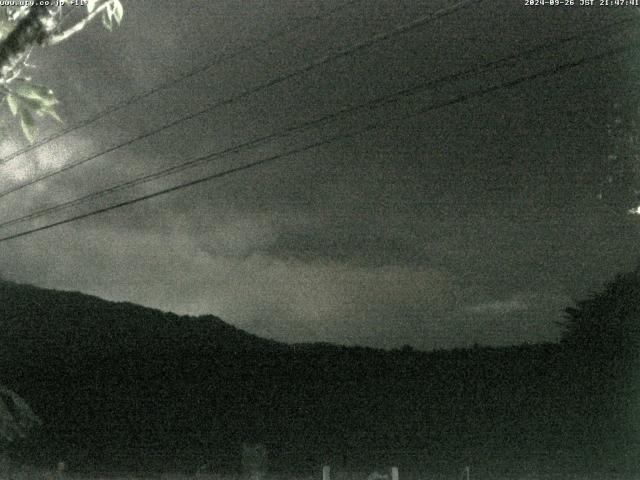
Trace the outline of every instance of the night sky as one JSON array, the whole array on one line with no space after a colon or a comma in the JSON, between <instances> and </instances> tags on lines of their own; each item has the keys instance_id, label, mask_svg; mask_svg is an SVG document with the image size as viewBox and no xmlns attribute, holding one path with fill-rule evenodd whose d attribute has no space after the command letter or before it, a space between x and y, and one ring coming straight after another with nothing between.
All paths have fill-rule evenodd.
<instances>
[{"instance_id":1,"label":"night sky","mask_svg":"<svg viewBox=\"0 0 640 480\"><path fill-rule=\"evenodd\" d=\"M113 194L73 209L1 230L5 236L301 146L375 122L386 122L387 126L327 144L244 172L0 244L0 274L8 279L44 287L78 291L180 313L215 315L252 333L289 342L323 341L389 348L407 344L426 349L485 344L499 345L558 340L564 308L640 260L640 216L628 212L639 204L640 164L636 159L634 122L638 104L640 16L627 7L526 7L523 0L474 1L461 10L329 62L44 181L0 198L0 220L9 219L144 175L200 155L227 148L411 86L544 44L549 48L492 71L451 82L383 106L353 112L328 123L214 161L163 180ZM341 3L335 0L124 1L125 15L122 26L109 34L98 22L61 45L33 51L34 79L57 92L66 126L74 125L117 103L228 54L232 58L15 159L0 168L0 192L280 76L299 67L450 5L453 1L371 0ZM621 46L631 47L626 52L398 121L392 119L419 109ZM4 103L1 117L3 132L0 157L27 145ZM556 46L557 39L617 23L614 27ZM43 121L38 139L60 130L61 126ZM257 43L253 50L233 56L239 48ZM272 42L259 41L283 30Z\"/></svg>"}]
</instances>

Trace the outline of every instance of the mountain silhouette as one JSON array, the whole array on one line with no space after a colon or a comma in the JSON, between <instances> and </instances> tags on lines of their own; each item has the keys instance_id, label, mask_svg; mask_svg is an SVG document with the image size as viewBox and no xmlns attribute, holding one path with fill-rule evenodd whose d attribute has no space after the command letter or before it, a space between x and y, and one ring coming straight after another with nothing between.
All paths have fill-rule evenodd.
<instances>
[{"instance_id":1,"label":"mountain silhouette","mask_svg":"<svg viewBox=\"0 0 640 480\"><path fill-rule=\"evenodd\" d=\"M560 344L483 347L425 352L407 348L392 350L319 344L288 345L251 335L214 316L181 316L129 303L112 302L76 292L55 291L3 280L0 284L0 382L23 397L43 421L43 427L27 441L17 444L12 453L17 460L50 464L63 458L71 469L179 470L192 472L204 465L213 470L238 470L242 443L263 443L268 449L271 470L316 471L324 462L343 469L370 469L398 465L404 470L450 472L468 464L487 475L586 469L616 463L599 453L600 431L591 427L602 417L577 393L585 390L574 378L573 358Z\"/></svg>"}]
</instances>

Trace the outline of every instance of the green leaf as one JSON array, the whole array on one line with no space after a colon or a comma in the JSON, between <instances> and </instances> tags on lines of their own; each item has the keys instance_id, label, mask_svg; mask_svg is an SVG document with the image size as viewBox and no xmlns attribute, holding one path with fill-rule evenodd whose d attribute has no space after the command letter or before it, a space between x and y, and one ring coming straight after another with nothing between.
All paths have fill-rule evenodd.
<instances>
[{"instance_id":1,"label":"green leaf","mask_svg":"<svg viewBox=\"0 0 640 480\"><path fill-rule=\"evenodd\" d=\"M124 14L124 10L120 0L112 0L113 10L113 17L119 25L121 22Z\"/></svg>"},{"instance_id":2,"label":"green leaf","mask_svg":"<svg viewBox=\"0 0 640 480\"><path fill-rule=\"evenodd\" d=\"M113 27L113 21L115 20L118 25L121 23L124 14L124 10L120 0L110 0L106 5L106 10L102 17L102 22L104 26L107 30L112 31Z\"/></svg>"},{"instance_id":3,"label":"green leaf","mask_svg":"<svg viewBox=\"0 0 640 480\"><path fill-rule=\"evenodd\" d=\"M42 117L46 115L51 117L58 121L58 122L63 123L61 119L55 110L55 105L46 104L42 104L35 101L26 99L21 102L22 107L28 109L30 113L34 114L39 117Z\"/></svg>"},{"instance_id":4,"label":"green leaf","mask_svg":"<svg viewBox=\"0 0 640 480\"><path fill-rule=\"evenodd\" d=\"M7 102L9 106L10 110L14 116L17 114L19 107L19 103L18 98L11 94L8 94L6 97Z\"/></svg>"},{"instance_id":5,"label":"green leaf","mask_svg":"<svg viewBox=\"0 0 640 480\"><path fill-rule=\"evenodd\" d=\"M35 135L35 126L34 119L32 115L29 110L21 109L20 112L20 121L22 130L25 136L30 143L32 143Z\"/></svg>"},{"instance_id":6,"label":"green leaf","mask_svg":"<svg viewBox=\"0 0 640 480\"><path fill-rule=\"evenodd\" d=\"M104 26L108 31L112 31L113 27L112 19L108 12L104 12L106 13L102 16L102 22Z\"/></svg>"},{"instance_id":7,"label":"green leaf","mask_svg":"<svg viewBox=\"0 0 640 480\"><path fill-rule=\"evenodd\" d=\"M19 101L19 105L21 109L28 109L30 112L35 113L45 108L52 106L53 105L44 104L40 101L23 97L18 97Z\"/></svg>"},{"instance_id":8,"label":"green leaf","mask_svg":"<svg viewBox=\"0 0 640 480\"><path fill-rule=\"evenodd\" d=\"M90 13L94 11L98 3L98 0L88 0L87 5L86 3L88 13Z\"/></svg>"},{"instance_id":9,"label":"green leaf","mask_svg":"<svg viewBox=\"0 0 640 480\"><path fill-rule=\"evenodd\" d=\"M55 120L60 123L64 123L63 121L58 114L53 108L54 107L46 107L39 111L49 116Z\"/></svg>"},{"instance_id":10,"label":"green leaf","mask_svg":"<svg viewBox=\"0 0 640 480\"><path fill-rule=\"evenodd\" d=\"M52 90L43 86L26 83L21 83L13 89L14 93L24 98L35 101L42 105L48 105L48 106L57 104L58 102Z\"/></svg>"},{"instance_id":11,"label":"green leaf","mask_svg":"<svg viewBox=\"0 0 640 480\"><path fill-rule=\"evenodd\" d=\"M7 35L15 28L15 24L14 24L8 20L2 19L0 19L0 38L3 38ZM0 8L0 11L2 11L2 8Z\"/></svg>"}]
</instances>

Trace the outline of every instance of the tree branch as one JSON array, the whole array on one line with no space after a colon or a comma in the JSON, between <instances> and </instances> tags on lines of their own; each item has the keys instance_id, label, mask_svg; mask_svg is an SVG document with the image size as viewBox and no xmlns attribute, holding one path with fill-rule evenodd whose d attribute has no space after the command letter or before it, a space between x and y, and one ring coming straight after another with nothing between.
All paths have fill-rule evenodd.
<instances>
[{"instance_id":1,"label":"tree branch","mask_svg":"<svg viewBox=\"0 0 640 480\"><path fill-rule=\"evenodd\" d=\"M46 6L36 3L30 9L28 13L7 36L0 44L0 77L5 78L13 69L20 60L24 54L32 45L42 43L48 34L47 24L50 19L51 13Z\"/></svg>"},{"instance_id":2,"label":"tree branch","mask_svg":"<svg viewBox=\"0 0 640 480\"><path fill-rule=\"evenodd\" d=\"M98 15L107 8L111 0L107 0L92 12L84 18L71 27L60 33L51 35L46 38L44 42L45 45L55 45L67 39L80 31Z\"/></svg>"}]
</instances>

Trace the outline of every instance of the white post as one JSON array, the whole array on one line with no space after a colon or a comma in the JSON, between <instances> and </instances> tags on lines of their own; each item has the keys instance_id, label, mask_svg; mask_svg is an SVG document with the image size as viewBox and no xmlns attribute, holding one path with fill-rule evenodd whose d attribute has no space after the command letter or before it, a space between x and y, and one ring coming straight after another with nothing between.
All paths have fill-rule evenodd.
<instances>
[{"instance_id":1,"label":"white post","mask_svg":"<svg viewBox=\"0 0 640 480\"><path fill-rule=\"evenodd\" d=\"M322 480L330 480L330 467L329 465L325 465L322 469Z\"/></svg>"},{"instance_id":2,"label":"white post","mask_svg":"<svg viewBox=\"0 0 640 480\"><path fill-rule=\"evenodd\" d=\"M399 480L399 474L398 467L392 467L391 470L391 480Z\"/></svg>"}]
</instances>

